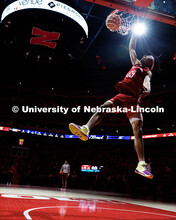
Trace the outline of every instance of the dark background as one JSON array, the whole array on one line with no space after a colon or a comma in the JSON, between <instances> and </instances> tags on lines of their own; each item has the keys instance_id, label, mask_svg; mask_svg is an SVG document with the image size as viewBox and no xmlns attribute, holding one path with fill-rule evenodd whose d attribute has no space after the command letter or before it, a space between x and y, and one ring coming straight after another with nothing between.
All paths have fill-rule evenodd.
<instances>
[{"instance_id":1,"label":"dark background","mask_svg":"<svg viewBox=\"0 0 176 220\"><path fill-rule=\"evenodd\" d=\"M72 23L56 14L48 11L26 10L18 13L14 13L6 18L0 26L0 58L1 62L0 99L1 103L0 112L0 123L11 124L16 127L39 127L49 129L55 128L67 132L68 123L72 121L80 123L85 123L91 115L87 114L80 115L74 114L69 115L53 114L39 114L35 115L19 114L14 115L11 111L12 105L49 106L64 106L68 107L80 105L88 105L95 106L100 105L110 98L116 95L115 85L118 81L122 80L131 67L131 64L128 52L128 47L131 34L124 36L109 31L105 25L105 19L112 9L80 0L81 1L66 1L65 3L76 9L85 18L89 28L89 36L87 39L83 32ZM136 49L139 59L145 54L153 54L160 57L160 72L154 71L152 79L152 91L150 96L146 98L144 105L149 106L160 106L165 108L165 114L144 114L144 133L152 133L157 132L157 127L169 132L174 130L175 122L174 108L175 104L175 72L176 60L173 58L176 56L175 33L176 28L173 26L143 18L147 25L148 30L145 36L138 37ZM64 38L58 41L55 49L37 45L30 44L32 27L37 27L43 30L57 32L61 26ZM123 114L110 116L102 122L101 126L105 127L122 127L126 135L130 134L129 122ZM168 10L168 13L174 13L171 6L171 2L167 1L164 5L155 0L155 5L161 10ZM12 1L1 1L1 11ZM75 32L69 28L74 27Z\"/></svg>"},{"instance_id":2,"label":"dark background","mask_svg":"<svg viewBox=\"0 0 176 220\"><path fill-rule=\"evenodd\" d=\"M34 26L47 31L57 31L62 19L56 13L30 11L12 15L6 18L0 25L0 62L1 66L0 81L0 125L12 127L61 133L69 133L68 124L72 122L83 124L87 122L91 114L78 113L60 114L25 114L21 112L15 114L11 112L12 106L16 105L20 107L24 105L46 107L64 106L69 108L80 105L99 106L108 99L116 95L115 84L122 79L131 67L128 51L128 47L131 34L123 36L110 32L105 26L105 19L112 9L79 0L81 1L64 1L81 13L88 23L90 37L86 38L80 29L76 29L74 34L70 32L70 21L65 21L63 31L67 39L54 49L30 44L31 31ZM38 137L27 135L13 134L9 132L1 132L1 174L6 175L11 164L16 164L18 172L18 184L27 184L47 186L59 186L58 169L66 158L78 177L75 182L70 180L69 188L86 188L127 193L134 195L138 191L140 195L150 191L150 187L157 187L152 189L157 195L152 194L150 198L171 199L176 190L174 186L175 176L175 138L170 138L145 140L146 159L153 161L153 171L156 177L152 183L148 180L136 176L133 172L137 161L133 147L133 141L104 141L92 140L85 143L78 140L58 140L47 137ZM154 71L152 79L152 93L145 99L144 106L154 107L157 105L165 108L165 113L144 113L144 134L175 132L176 121L175 116L175 100L176 90L175 86L176 50L175 37L176 27L151 20L143 19L147 22L148 30L145 36L138 37L136 49L139 59L145 54L152 53L160 58L160 72ZM92 134L121 135L132 135L131 125L124 114L112 114L106 116L100 125L92 130ZM99 162L106 167L97 183L94 175L80 174L80 165L88 163L94 165ZM18 140L22 136L25 140L25 145L29 150L28 159L11 156L11 148L18 145ZM0 12L8 5L9 1L0 1ZM28 165L31 165L31 177L25 177ZM168 7L159 5L162 8L168 9L169 14L170 1L167 1ZM140 186L135 184L142 181L143 189L139 190ZM7 177L3 177L1 182L5 183ZM67 44L69 37L71 43ZM47 163L42 162L47 158ZM108 182L108 176L112 181ZM116 187L118 182L120 186ZM75 43L71 42L76 39ZM38 174L42 175L37 178Z\"/></svg>"}]
</instances>

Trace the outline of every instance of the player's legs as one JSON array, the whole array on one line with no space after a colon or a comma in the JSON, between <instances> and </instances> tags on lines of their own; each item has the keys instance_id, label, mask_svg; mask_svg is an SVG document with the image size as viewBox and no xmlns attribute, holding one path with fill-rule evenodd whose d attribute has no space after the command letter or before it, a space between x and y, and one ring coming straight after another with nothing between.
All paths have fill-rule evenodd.
<instances>
[{"instance_id":1,"label":"player's legs","mask_svg":"<svg viewBox=\"0 0 176 220\"><path fill-rule=\"evenodd\" d=\"M135 171L136 173L148 178L153 179L153 175L149 172L147 163L145 162L144 149L144 144L142 136L143 131L142 133L143 120L142 113L135 113L137 114L133 114L129 119L132 126L134 137L134 145L137 155L139 161L138 166L137 166Z\"/></svg>"},{"instance_id":2,"label":"player's legs","mask_svg":"<svg viewBox=\"0 0 176 220\"><path fill-rule=\"evenodd\" d=\"M102 119L106 114L106 112L100 111L102 112L97 112L93 114L89 121L87 122L86 126L89 130L89 131L95 126L100 123ZM105 108L109 108L107 107L111 108L113 107L113 103L112 102L108 100L109 101L106 101L103 105L99 106L101 107L101 109Z\"/></svg>"},{"instance_id":3,"label":"player's legs","mask_svg":"<svg viewBox=\"0 0 176 220\"><path fill-rule=\"evenodd\" d=\"M66 173L64 179L65 177L65 189L67 186L67 179L68 175Z\"/></svg>"},{"instance_id":4,"label":"player's legs","mask_svg":"<svg viewBox=\"0 0 176 220\"><path fill-rule=\"evenodd\" d=\"M141 120L137 120L135 121L134 121L131 123L133 131L134 137L135 137L134 142L134 147L136 151L138 158L139 162L141 161L145 161L144 152L144 144L142 136L143 131L142 133L142 131L143 121Z\"/></svg>"},{"instance_id":5,"label":"player's legs","mask_svg":"<svg viewBox=\"0 0 176 220\"><path fill-rule=\"evenodd\" d=\"M62 188L64 188L65 184L64 185L65 181L64 180L65 178L63 173L62 178Z\"/></svg>"},{"instance_id":6,"label":"player's legs","mask_svg":"<svg viewBox=\"0 0 176 220\"><path fill-rule=\"evenodd\" d=\"M80 139L84 141L88 140L89 133L91 128L92 128L96 125L100 123L103 117L105 116L106 112L107 111L103 111L103 108L110 108L114 106L113 102L109 100L104 103L104 104L100 106L101 110L102 111L94 113L90 119L87 123L88 124L86 124L82 126L77 125L73 123L71 123L69 124L69 128L72 133L72 134L77 135Z\"/></svg>"}]
</instances>

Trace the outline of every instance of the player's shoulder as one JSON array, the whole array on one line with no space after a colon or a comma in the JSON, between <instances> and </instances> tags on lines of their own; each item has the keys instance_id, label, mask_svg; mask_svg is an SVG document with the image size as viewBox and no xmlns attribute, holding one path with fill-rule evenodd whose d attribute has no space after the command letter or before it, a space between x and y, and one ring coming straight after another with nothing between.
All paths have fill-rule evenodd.
<instances>
[{"instance_id":1,"label":"player's shoulder","mask_svg":"<svg viewBox=\"0 0 176 220\"><path fill-rule=\"evenodd\" d=\"M133 65L132 68L133 69L135 69L137 71L143 72L143 69L141 64L139 63L137 63Z\"/></svg>"},{"instance_id":2,"label":"player's shoulder","mask_svg":"<svg viewBox=\"0 0 176 220\"><path fill-rule=\"evenodd\" d=\"M139 61L141 60L136 59L135 63L132 65L138 67L142 66L141 62Z\"/></svg>"},{"instance_id":3,"label":"player's shoulder","mask_svg":"<svg viewBox=\"0 0 176 220\"><path fill-rule=\"evenodd\" d=\"M142 69L142 73L143 71L147 77L147 74L151 79L152 75L152 73L150 69L148 68L150 67L144 67L140 66L141 67L138 67Z\"/></svg>"}]
</instances>

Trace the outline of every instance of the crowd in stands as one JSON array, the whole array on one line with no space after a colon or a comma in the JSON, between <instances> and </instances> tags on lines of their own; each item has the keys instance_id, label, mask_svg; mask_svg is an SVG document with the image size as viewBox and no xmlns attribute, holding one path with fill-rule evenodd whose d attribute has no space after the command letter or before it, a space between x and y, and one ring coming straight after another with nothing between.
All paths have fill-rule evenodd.
<instances>
[{"instance_id":1,"label":"crowd in stands","mask_svg":"<svg viewBox=\"0 0 176 220\"><path fill-rule=\"evenodd\" d=\"M5 184L9 187L16 185L40 186L61 188L61 177L59 173L61 166L67 159L71 168L71 172L68 181L68 189L78 189L115 192L128 197L132 196L155 200L174 201L176 197L176 163L175 159L176 151L174 144L176 138L148 139L145 140L145 148L146 160L151 167L154 178L152 181L134 173L135 168L137 164L137 157L133 145L133 141L113 140L90 140L87 142L82 142L77 139L58 139L50 137L37 137L26 134L24 136L24 146L18 146L18 135L14 134L1 133L0 154L0 184ZM100 173L89 173L81 172L81 164L104 166Z\"/></svg>"}]
</instances>

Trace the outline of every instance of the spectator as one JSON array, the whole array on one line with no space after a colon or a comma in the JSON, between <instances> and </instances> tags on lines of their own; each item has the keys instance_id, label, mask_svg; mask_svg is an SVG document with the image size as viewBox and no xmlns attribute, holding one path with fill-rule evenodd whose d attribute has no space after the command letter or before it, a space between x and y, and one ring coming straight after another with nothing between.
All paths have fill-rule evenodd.
<instances>
[{"instance_id":1,"label":"spectator","mask_svg":"<svg viewBox=\"0 0 176 220\"><path fill-rule=\"evenodd\" d=\"M66 189L67 187L67 180L70 174L70 166L67 161L65 161L60 170L60 174L62 175L62 189Z\"/></svg>"}]
</instances>

